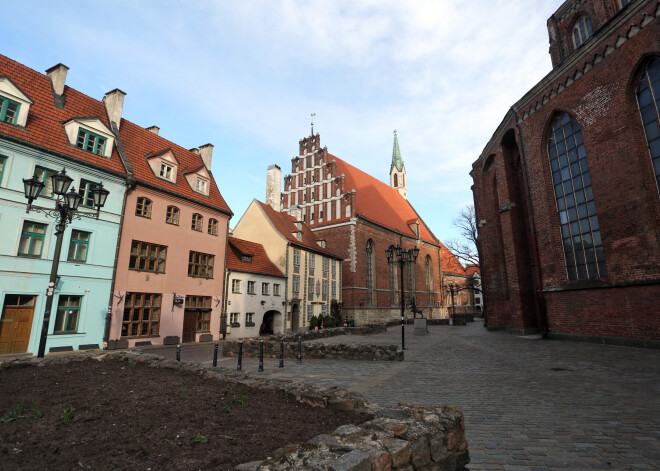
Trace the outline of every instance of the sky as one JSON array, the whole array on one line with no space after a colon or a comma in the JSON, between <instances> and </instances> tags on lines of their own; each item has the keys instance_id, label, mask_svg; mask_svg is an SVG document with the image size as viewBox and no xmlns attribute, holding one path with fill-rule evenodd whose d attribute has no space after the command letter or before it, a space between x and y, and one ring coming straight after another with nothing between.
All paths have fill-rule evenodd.
<instances>
[{"instance_id":1,"label":"sky","mask_svg":"<svg viewBox=\"0 0 660 471\"><path fill-rule=\"evenodd\" d=\"M355 0L125 1L98 1L6 0L2 2L3 17L20 19L6 22L0 30L0 53L41 72L61 62L69 67L66 84L98 100L117 87L126 93L122 117L143 127L158 126L162 136L188 149L208 143L214 144L212 171L222 194L234 214L229 226L234 227L253 199L265 200L267 166L277 163L285 176L291 172L291 159L298 154L298 141L310 134L310 113L316 113L314 129L330 153L388 184L395 128L406 170L408 199L437 238L444 241L459 236L451 223L463 206L472 203L470 169L510 107L551 70L546 22L563 0L446 0L424 1Z\"/></svg>"}]
</instances>

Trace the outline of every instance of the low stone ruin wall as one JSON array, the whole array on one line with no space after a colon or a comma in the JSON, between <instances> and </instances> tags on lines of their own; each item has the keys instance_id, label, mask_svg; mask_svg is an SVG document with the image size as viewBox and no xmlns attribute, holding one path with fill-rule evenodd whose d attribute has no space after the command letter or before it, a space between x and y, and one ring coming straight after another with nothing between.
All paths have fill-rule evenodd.
<instances>
[{"instance_id":1,"label":"low stone ruin wall","mask_svg":"<svg viewBox=\"0 0 660 471\"><path fill-rule=\"evenodd\" d=\"M282 335L273 336L270 338L277 340L277 341L282 340L285 342L293 342L298 340L298 337L301 337L303 341L342 335L371 335L379 333L386 332L387 328L387 324L371 324L369 325L365 325L353 327L336 327L317 330L308 330L292 332Z\"/></svg>"},{"instance_id":2,"label":"low stone ruin wall","mask_svg":"<svg viewBox=\"0 0 660 471\"><path fill-rule=\"evenodd\" d=\"M395 345L366 345L326 344L302 342L302 359L319 359L381 361L403 361L405 352ZM263 341L263 352L264 358L280 358L280 340L269 339ZM259 356L260 339L243 339L243 357L255 358ZM239 346L239 340L226 340L222 345L222 355L226 357L233 357L238 356ZM298 358L298 341L284 342L284 357L290 359Z\"/></svg>"}]
</instances>

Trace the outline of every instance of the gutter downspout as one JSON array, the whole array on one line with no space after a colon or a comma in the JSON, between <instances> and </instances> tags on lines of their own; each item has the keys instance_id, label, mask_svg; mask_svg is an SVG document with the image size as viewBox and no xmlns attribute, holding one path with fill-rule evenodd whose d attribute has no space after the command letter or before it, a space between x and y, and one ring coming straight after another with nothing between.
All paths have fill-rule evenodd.
<instances>
[{"instance_id":1,"label":"gutter downspout","mask_svg":"<svg viewBox=\"0 0 660 471\"><path fill-rule=\"evenodd\" d=\"M547 318L547 314L545 300L543 292L543 283L538 246L537 233L535 223L534 215L528 178L528 171L525 156L523 138L520 130L519 121L519 117L516 110L512 107L511 109L514 115L514 122L517 134L520 141L520 155L523 168L523 178L527 202L527 208L530 222L535 264L536 268L537 285L538 321L541 328L542 337L547 338L548 329Z\"/></svg>"},{"instance_id":2,"label":"gutter downspout","mask_svg":"<svg viewBox=\"0 0 660 471\"><path fill-rule=\"evenodd\" d=\"M225 269L225 277L223 291L223 308L221 314L220 334L222 335L222 340L226 340L226 330L228 318L227 319L228 293L228 283L229 279L230 271L227 267L227 258L229 242L229 218L226 225L226 232L225 257L224 265ZM224 315L225 322L223 326L222 320Z\"/></svg>"}]
</instances>

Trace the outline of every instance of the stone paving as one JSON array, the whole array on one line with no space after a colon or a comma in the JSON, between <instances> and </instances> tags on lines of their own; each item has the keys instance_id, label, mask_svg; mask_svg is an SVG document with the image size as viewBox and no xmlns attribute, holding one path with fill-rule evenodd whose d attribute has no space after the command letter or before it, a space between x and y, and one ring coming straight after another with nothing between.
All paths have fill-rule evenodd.
<instances>
[{"instance_id":1,"label":"stone paving","mask_svg":"<svg viewBox=\"0 0 660 471\"><path fill-rule=\"evenodd\" d=\"M278 360L266 360L262 374L288 380L343 387L364 394L369 401L383 405L390 405L399 402L417 405L457 405L463 408L471 459L470 470L582 470L593 469L626 470L660 469L660 351L562 341L515 337L505 333L487 332L479 321L465 326L429 326L429 336L414 336L412 326L407 327L405 360L401 362L374 362L319 360L285 360L285 368L278 368ZM345 336L317 340L324 342L399 344L401 340L401 327L392 327L385 333L367 337ZM182 348L182 360L211 363L213 347L208 345L190 345ZM244 359L243 370L257 373L256 359ZM219 358L219 366L236 369L236 358ZM160 349L154 352L173 358L175 349Z\"/></svg>"}]
</instances>

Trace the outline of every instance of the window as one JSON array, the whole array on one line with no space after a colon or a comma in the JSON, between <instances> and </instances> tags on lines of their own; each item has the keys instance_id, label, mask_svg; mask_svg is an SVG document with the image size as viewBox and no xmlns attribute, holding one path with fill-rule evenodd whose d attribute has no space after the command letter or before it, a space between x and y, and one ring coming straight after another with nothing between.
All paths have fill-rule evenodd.
<instances>
[{"instance_id":1,"label":"window","mask_svg":"<svg viewBox=\"0 0 660 471\"><path fill-rule=\"evenodd\" d=\"M82 262L86 262L86 261L91 233L78 230L72 230L71 238L67 260L69 261Z\"/></svg>"},{"instance_id":2,"label":"window","mask_svg":"<svg viewBox=\"0 0 660 471\"><path fill-rule=\"evenodd\" d=\"M269 295L270 293L270 284L268 283L262 283L262 295Z\"/></svg>"},{"instance_id":3,"label":"window","mask_svg":"<svg viewBox=\"0 0 660 471\"><path fill-rule=\"evenodd\" d=\"M245 263L252 263L252 256L248 255L242 255L241 257L241 261Z\"/></svg>"},{"instance_id":4,"label":"window","mask_svg":"<svg viewBox=\"0 0 660 471\"><path fill-rule=\"evenodd\" d=\"M202 232L203 219L202 215L198 213L194 213L192 216L192 224L191 228L195 231Z\"/></svg>"},{"instance_id":5,"label":"window","mask_svg":"<svg viewBox=\"0 0 660 471\"><path fill-rule=\"evenodd\" d=\"M594 199L581 128L575 119L566 112L556 116L552 123L552 130L548 143L548 151L556 201L567 271L569 280L580 280L606 276L605 260Z\"/></svg>"},{"instance_id":6,"label":"window","mask_svg":"<svg viewBox=\"0 0 660 471\"><path fill-rule=\"evenodd\" d=\"M414 270L415 264L411 263L406 263L407 276L408 290L410 298L414 297L415 287L415 283Z\"/></svg>"},{"instance_id":7,"label":"window","mask_svg":"<svg viewBox=\"0 0 660 471\"><path fill-rule=\"evenodd\" d=\"M332 264L331 262L332 268L332 277L334 278L336 274L336 260L332 260Z\"/></svg>"},{"instance_id":8,"label":"window","mask_svg":"<svg viewBox=\"0 0 660 471\"><path fill-rule=\"evenodd\" d=\"M18 251L18 255L40 257L42 253L46 229L47 225L28 221L24 222Z\"/></svg>"},{"instance_id":9,"label":"window","mask_svg":"<svg viewBox=\"0 0 660 471\"><path fill-rule=\"evenodd\" d=\"M393 306L398 303L397 294L397 263L394 258L389 263L389 276L390 298L390 305ZM394 246L391 244L390 249L394 252Z\"/></svg>"},{"instance_id":10,"label":"window","mask_svg":"<svg viewBox=\"0 0 660 471\"><path fill-rule=\"evenodd\" d=\"M300 276L298 275L293 275L292 287L292 291L294 295L298 296L300 289Z\"/></svg>"},{"instance_id":11,"label":"window","mask_svg":"<svg viewBox=\"0 0 660 471\"><path fill-rule=\"evenodd\" d=\"M167 208L166 223L179 226L179 215L180 213L178 208L174 206L168 206Z\"/></svg>"},{"instance_id":12,"label":"window","mask_svg":"<svg viewBox=\"0 0 660 471\"><path fill-rule=\"evenodd\" d=\"M255 325L253 320L254 318L254 313L248 312L250 313L246 313L246 324L245 322L246 327L251 327Z\"/></svg>"},{"instance_id":13,"label":"window","mask_svg":"<svg viewBox=\"0 0 660 471\"><path fill-rule=\"evenodd\" d=\"M328 306L326 305L322 305L321 312L322 316L324 316L324 317L328 315Z\"/></svg>"},{"instance_id":14,"label":"window","mask_svg":"<svg viewBox=\"0 0 660 471\"><path fill-rule=\"evenodd\" d=\"M168 180L173 181L173 172L174 168L170 164L163 162L161 162L159 174L160 177Z\"/></svg>"},{"instance_id":15,"label":"window","mask_svg":"<svg viewBox=\"0 0 660 471\"><path fill-rule=\"evenodd\" d=\"M256 292L256 282L254 281L248 281L247 292L249 294L255 294Z\"/></svg>"},{"instance_id":16,"label":"window","mask_svg":"<svg viewBox=\"0 0 660 471\"><path fill-rule=\"evenodd\" d=\"M136 215L142 217L149 218L151 217L152 201L145 197L138 197L137 200L136 211Z\"/></svg>"},{"instance_id":17,"label":"window","mask_svg":"<svg viewBox=\"0 0 660 471\"><path fill-rule=\"evenodd\" d=\"M656 58L649 63L642 76L639 84L637 88L637 98L646 136L656 180L660 190L660 116L659 112L660 104L660 59Z\"/></svg>"},{"instance_id":18,"label":"window","mask_svg":"<svg viewBox=\"0 0 660 471\"><path fill-rule=\"evenodd\" d=\"M0 121L11 124L15 124L20 108L20 104L7 98L0 96Z\"/></svg>"},{"instance_id":19,"label":"window","mask_svg":"<svg viewBox=\"0 0 660 471\"><path fill-rule=\"evenodd\" d=\"M57 173L56 171L41 167L37 166L35 169L35 174L40 181L44 183L44 186L41 191L40 196L50 198L54 197L53 196L52 178L51 177Z\"/></svg>"},{"instance_id":20,"label":"window","mask_svg":"<svg viewBox=\"0 0 660 471\"><path fill-rule=\"evenodd\" d=\"M322 283L322 298L323 300L327 300L328 298L329 284L328 280L323 280Z\"/></svg>"},{"instance_id":21,"label":"window","mask_svg":"<svg viewBox=\"0 0 660 471\"><path fill-rule=\"evenodd\" d=\"M369 240L366 247L366 271L367 305L374 305L374 294L373 271L373 242Z\"/></svg>"},{"instance_id":22,"label":"window","mask_svg":"<svg viewBox=\"0 0 660 471\"><path fill-rule=\"evenodd\" d=\"M576 49L586 42L593 34L591 22L589 18L585 16L581 16L576 22L573 28L573 37L574 45Z\"/></svg>"},{"instance_id":23,"label":"window","mask_svg":"<svg viewBox=\"0 0 660 471\"><path fill-rule=\"evenodd\" d=\"M273 284L273 295L276 296L281 296L281 290L280 292L281 286L280 284Z\"/></svg>"},{"instance_id":24,"label":"window","mask_svg":"<svg viewBox=\"0 0 660 471\"><path fill-rule=\"evenodd\" d=\"M69 333L75 333L77 330L81 301L81 296L60 296L59 298L54 329L54 334Z\"/></svg>"},{"instance_id":25,"label":"window","mask_svg":"<svg viewBox=\"0 0 660 471\"><path fill-rule=\"evenodd\" d=\"M239 318L239 313L233 312L235 313L230 313L230 325L233 327L240 327Z\"/></svg>"},{"instance_id":26,"label":"window","mask_svg":"<svg viewBox=\"0 0 660 471\"><path fill-rule=\"evenodd\" d=\"M165 266L167 247L149 243L134 240L132 243L131 252L129 262L129 270L145 271L157 273L165 273Z\"/></svg>"},{"instance_id":27,"label":"window","mask_svg":"<svg viewBox=\"0 0 660 471\"><path fill-rule=\"evenodd\" d=\"M217 236L218 234L218 221L215 219L211 218L210 220L209 218L208 229L208 234L214 235Z\"/></svg>"},{"instance_id":28,"label":"window","mask_svg":"<svg viewBox=\"0 0 660 471\"><path fill-rule=\"evenodd\" d=\"M197 332L210 332L210 327L211 301L211 297L205 296L186 296L185 309L188 310L197 311L197 326L196 328Z\"/></svg>"},{"instance_id":29,"label":"window","mask_svg":"<svg viewBox=\"0 0 660 471\"><path fill-rule=\"evenodd\" d=\"M427 304L432 305L434 301L433 296L433 280L432 263L431 258L428 254L425 259L425 268L427 297Z\"/></svg>"},{"instance_id":30,"label":"window","mask_svg":"<svg viewBox=\"0 0 660 471\"><path fill-rule=\"evenodd\" d=\"M207 194L208 194L208 183L207 181L197 177L196 182L196 191L200 193Z\"/></svg>"},{"instance_id":31,"label":"window","mask_svg":"<svg viewBox=\"0 0 660 471\"><path fill-rule=\"evenodd\" d=\"M336 297L337 289L337 282L333 280L331 283L331 294L332 298L334 298Z\"/></svg>"},{"instance_id":32,"label":"window","mask_svg":"<svg viewBox=\"0 0 660 471\"><path fill-rule=\"evenodd\" d=\"M313 307L314 306L310 305L308 306L307 307L307 316L306 320L308 324L309 323L313 314Z\"/></svg>"},{"instance_id":33,"label":"window","mask_svg":"<svg viewBox=\"0 0 660 471\"><path fill-rule=\"evenodd\" d=\"M309 273L310 275L314 275L315 265L315 255L313 254L309 254Z\"/></svg>"},{"instance_id":34,"label":"window","mask_svg":"<svg viewBox=\"0 0 660 471\"><path fill-rule=\"evenodd\" d=\"M126 293L121 336L157 336L159 332L159 323L161 300L161 294L139 293Z\"/></svg>"},{"instance_id":35,"label":"window","mask_svg":"<svg viewBox=\"0 0 660 471\"><path fill-rule=\"evenodd\" d=\"M236 293L240 294L241 292L241 280L235 279L233 279L232 282L232 293Z\"/></svg>"},{"instance_id":36,"label":"window","mask_svg":"<svg viewBox=\"0 0 660 471\"><path fill-rule=\"evenodd\" d=\"M4 156L0 156L0 186L2 183L4 170L6 163L7 159L8 158Z\"/></svg>"},{"instance_id":37,"label":"window","mask_svg":"<svg viewBox=\"0 0 660 471\"><path fill-rule=\"evenodd\" d=\"M328 277L329 273L329 259L324 257L322 263L322 267L323 277L326 278Z\"/></svg>"},{"instance_id":38,"label":"window","mask_svg":"<svg viewBox=\"0 0 660 471\"><path fill-rule=\"evenodd\" d=\"M298 249L294 249L293 252L293 262L294 266L299 266L300 264L300 250Z\"/></svg>"},{"instance_id":39,"label":"window","mask_svg":"<svg viewBox=\"0 0 660 471\"><path fill-rule=\"evenodd\" d=\"M188 276L206 278L213 278L214 255L207 254L190 251L189 260Z\"/></svg>"},{"instance_id":40,"label":"window","mask_svg":"<svg viewBox=\"0 0 660 471\"><path fill-rule=\"evenodd\" d=\"M85 180L81 180L79 188L78 193L81 197L81 204L86 207L95 207L93 197L91 191L99 186L98 184Z\"/></svg>"},{"instance_id":41,"label":"window","mask_svg":"<svg viewBox=\"0 0 660 471\"><path fill-rule=\"evenodd\" d=\"M105 151L106 138L81 128L78 133L76 144L76 147L95 154L98 155L104 155Z\"/></svg>"},{"instance_id":42,"label":"window","mask_svg":"<svg viewBox=\"0 0 660 471\"><path fill-rule=\"evenodd\" d=\"M313 277L309 277L308 280L308 294L311 298L314 294L314 279Z\"/></svg>"}]
</instances>

